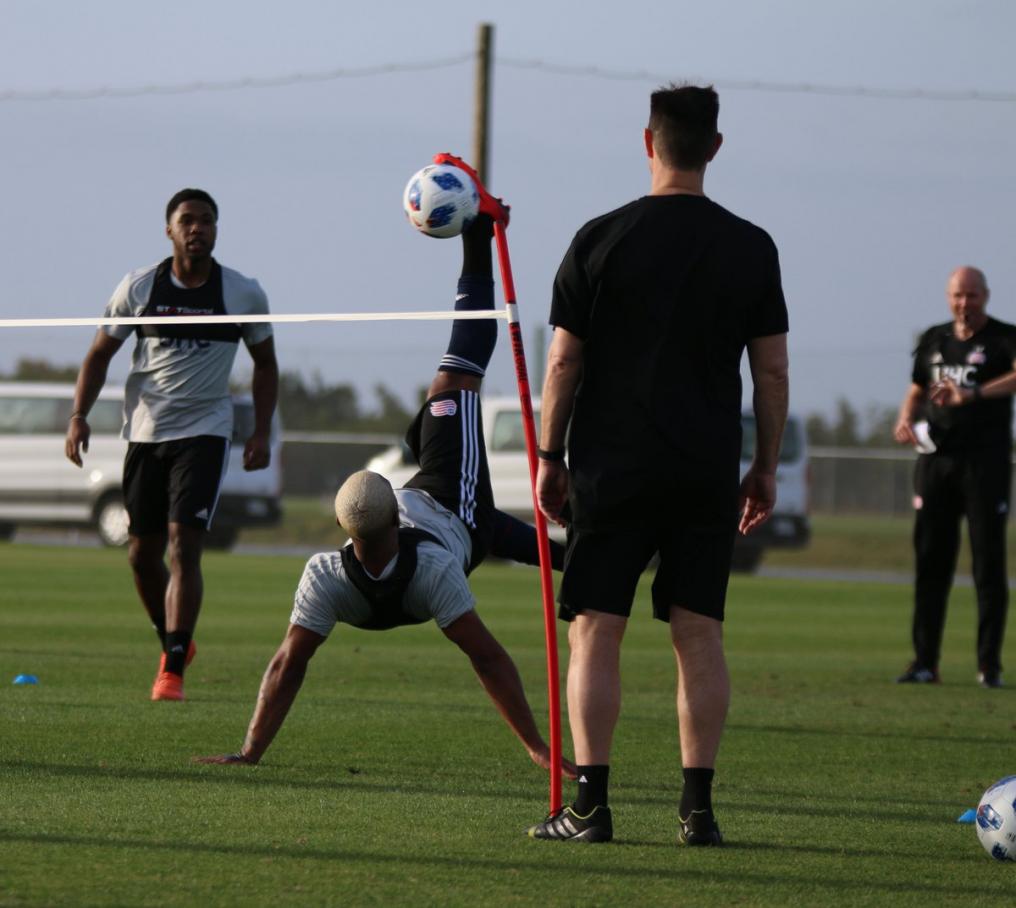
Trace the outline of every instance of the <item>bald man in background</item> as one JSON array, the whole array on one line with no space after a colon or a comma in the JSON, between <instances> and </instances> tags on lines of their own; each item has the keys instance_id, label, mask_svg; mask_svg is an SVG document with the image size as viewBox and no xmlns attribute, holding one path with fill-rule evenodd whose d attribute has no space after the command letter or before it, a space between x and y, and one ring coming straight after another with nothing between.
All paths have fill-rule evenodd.
<instances>
[{"instance_id":1,"label":"bald man in background","mask_svg":"<svg viewBox=\"0 0 1016 908\"><path fill-rule=\"evenodd\" d=\"M913 355L912 382L903 400L894 432L896 442L915 445L919 452L914 479L914 510L915 585L912 633L914 660L897 679L898 683L938 683L940 650L947 605L959 548L961 520L967 519L978 612L977 653L979 683L986 688L1002 687L1001 653L1008 605L1006 539L1011 479L1013 393L1016 388L1016 327L987 316L986 307L990 295L985 273L969 265L952 271L945 290L953 320L931 327L921 336Z\"/></svg>"}]
</instances>

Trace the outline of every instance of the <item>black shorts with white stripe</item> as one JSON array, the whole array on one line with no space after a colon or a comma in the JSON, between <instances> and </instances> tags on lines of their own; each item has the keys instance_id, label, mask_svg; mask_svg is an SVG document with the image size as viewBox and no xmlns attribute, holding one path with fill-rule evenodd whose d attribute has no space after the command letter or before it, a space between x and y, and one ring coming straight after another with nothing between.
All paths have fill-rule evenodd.
<instances>
[{"instance_id":1,"label":"black shorts with white stripe","mask_svg":"<svg viewBox=\"0 0 1016 908\"><path fill-rule=\"evenodd\" d=\"M130 442L125 460L123 483L125 505L129 515L129 533L136 536L166 533L170 522L201 529L211 527L229 457L230 443L225 437L202 435L197 437L150 443Z\"/></svg>"},{"instance_id":2,"label":"black shorts with white stripe","mask_svg":"<svg viewBox=\"0 0 1016 908\"><path fill-rule=\"evenodd\" d=\"M425 491L462 521L472 537L473 549L470 571L482 561L489 549L494 504L483 434L479 395L472 391L457 389L439 393L426 401L407 432L406 440L419 464L419 470L404 486Z\"/></svg>"}]
</instances>

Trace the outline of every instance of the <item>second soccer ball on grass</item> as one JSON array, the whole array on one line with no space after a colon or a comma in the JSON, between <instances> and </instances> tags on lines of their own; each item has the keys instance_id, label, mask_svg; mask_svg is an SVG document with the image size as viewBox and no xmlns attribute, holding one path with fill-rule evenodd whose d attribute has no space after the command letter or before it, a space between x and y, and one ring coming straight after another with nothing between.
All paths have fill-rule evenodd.
<instances>
[{"instance_id":1,"label":"second soccer ball on grass","mask_svg":"<svg viewBox=\"0 0 1016 908\"><path fill-rule=\"evenodd\" d=\"M438 238L446 238L459 235L477 215L479 204L479 194L473 181L467 173L456 166L431 164L423 168L410 178L403 195L403 207L412 226L427 235Z\"/></svg>"}]
</instances>

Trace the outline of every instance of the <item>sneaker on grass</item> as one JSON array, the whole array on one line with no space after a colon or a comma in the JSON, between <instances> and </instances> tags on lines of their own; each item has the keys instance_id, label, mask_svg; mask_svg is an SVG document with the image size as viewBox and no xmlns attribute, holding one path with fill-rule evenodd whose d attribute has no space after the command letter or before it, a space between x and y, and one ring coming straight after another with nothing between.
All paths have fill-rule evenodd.
<instances>
[{"instance_id":1,"label":"sneaker on grass","mask_svg":"<svg viewBox=\"0 0 1016 908\"><path fill-rule=\"evenodd\" d=\"M587 816L580 816L574 812L570 805L548 817L545 821L530 828L527 833L531 838L591 842L609 842L612 838L612 820L610 808L603 806L596 806Z\"/></svg>"},{"instance_id":2,"label":"sneaker on grass","mask_svg":"<svg viewBox=\"0 0 1016 908\"><path fill-rule=\"evenodd\" d=\"M172 673L163 671L158 675L152 688L151 701L181 701L185 700L182 677Z\"/></svg>"},{"instance_id":3,"label":"sneaker on grass","mask_svg":"<svg viewBox=\"0 0 1016 908\"><path fill-rule=\"evenodd\" d=\"M998 689L1003 687L1002 675L999 670L992 671L988 670L982 670L978 672L977 679L980 685L985 688L992 689Z\"/></svg>"},{"instance_id":4,"label":"sneaker on grass","mask_svg":"<svg viewBox=\"0 0 1016 908\"><path fill-rule=\"evenodd\" d=\"M700 810L691 812L686 819L679 816L680 826L678 834L678 844L685 846L722 846L723 838L713 813L711 810Z\"/></svg>"},{"instance_id":5,"label":"sneaker on grass","mask_svg":"<svg viewBox=\"0 0 1016 908\"><path fill-rule=\"evenodd\" d=\"M896 683L938 684L940 681L939 675L937 669L931 669L923 667L916 663L911 663L904 672L896 679Z\"/></svg>"}]
</instances>

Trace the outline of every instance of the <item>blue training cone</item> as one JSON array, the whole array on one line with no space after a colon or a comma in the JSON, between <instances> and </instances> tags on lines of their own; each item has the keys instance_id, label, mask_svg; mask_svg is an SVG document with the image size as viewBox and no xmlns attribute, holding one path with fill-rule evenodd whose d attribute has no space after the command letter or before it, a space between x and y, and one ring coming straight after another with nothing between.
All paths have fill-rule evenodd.
<instances>
[{"instance_id":1,"label":"blue training cone","mask_svg":"<svg viewBox=\"0 0 1016 908\"><path fill-rule=\"evenodd\" d=\"M19 674L14 678L13 683L15 685L34 685L39 683L38 679L35 675L27 674Z\"/></svg>"},{"instance_id":2,"label":"blue training cone","mask_svg":"<svg viewBox=\"0 0 1016 908\"><path fill-rule=\"evenodd\" d=\"M975 823L977 814L975 809L968 809L957 818L956 823L971 824Z\"/></svg>"}]
</instances>

